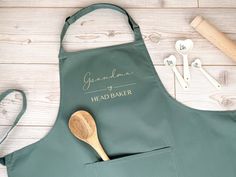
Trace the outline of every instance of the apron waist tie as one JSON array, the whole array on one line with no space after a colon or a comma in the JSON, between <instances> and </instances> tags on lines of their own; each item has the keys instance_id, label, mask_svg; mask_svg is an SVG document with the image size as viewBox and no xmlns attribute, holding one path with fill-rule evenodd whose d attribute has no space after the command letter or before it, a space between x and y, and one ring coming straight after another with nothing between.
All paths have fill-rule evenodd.
<instances>
[{"instance_id":1,"label":"apron waist tie","mask_svg":"<svg viewBox=\"0 0 236 177\"><path fill-rule=\"evenodd\" d=\"M21 110L17 116L13 124L10 128L5 134L1 139L0 137L0 144L2 144L4 140L8 137L9 134L12 130L17 124L24 113L25 113L27 105L26 95L25 94L22 90L14 89L9 89L4 92L0 94L0 102L7 96L11 93L14 92L19 92L22 96L23 100L22 101L22 106ZM5 157L0 157L0 164L5 165Z\"/></svg>"}]
</instances>

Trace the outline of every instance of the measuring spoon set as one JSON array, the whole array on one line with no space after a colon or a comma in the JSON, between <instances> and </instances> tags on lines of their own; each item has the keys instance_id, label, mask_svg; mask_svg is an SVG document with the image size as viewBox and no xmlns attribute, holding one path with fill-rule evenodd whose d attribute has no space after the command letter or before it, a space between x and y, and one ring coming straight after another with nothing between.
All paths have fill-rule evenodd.
<instances>
[{"instance_id":1,"label":"measuring spoon set","mask_svg":"<svg viewBox=\"0 0 236 177\"><path fill-rule=\"evenodd\" d=\"M188 59L188 55L192 49L193 48L193 44L192 40L188 39L184 40L178 40L175 45L175 48L178 53L182 56L183 60L183 78L182 76L176 67L176 57L173 55L171 55L164 59L164 63L165 65L170 67L174 73L178 81L183 89L187 89L189 88L190 76L190 72ZM207 79L216 89L221 89L221 85L209 74L202 68L202 63L200 59L198 58L192 62L191 67L195 69L198 69Z\"/></svg>"}]
</instances>

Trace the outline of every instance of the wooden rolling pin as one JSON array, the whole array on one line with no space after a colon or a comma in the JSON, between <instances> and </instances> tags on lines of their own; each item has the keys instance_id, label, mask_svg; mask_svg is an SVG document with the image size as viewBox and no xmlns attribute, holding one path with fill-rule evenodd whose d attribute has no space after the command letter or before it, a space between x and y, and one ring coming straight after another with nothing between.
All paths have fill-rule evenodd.
<instances>
[{"instance_id":1,"label":"wooden rolling pin","mask_svg":"<svg viewBox=\"0 0 236 177\"><path fill-rule=\"evenodd\" d=\"M236 44L223 33L219 31L219 30L204 19L200 16L198 16L191 22L191 26L196 29L199 33L217 47L224 53L231 58L236 62Z\"/></svg>"}]
</instances>

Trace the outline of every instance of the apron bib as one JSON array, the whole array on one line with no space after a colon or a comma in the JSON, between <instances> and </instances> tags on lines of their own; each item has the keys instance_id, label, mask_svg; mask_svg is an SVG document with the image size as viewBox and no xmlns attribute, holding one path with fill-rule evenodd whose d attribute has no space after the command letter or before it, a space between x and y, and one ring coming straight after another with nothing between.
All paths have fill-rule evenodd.
<instances>
[{"instance_id":1,"label":"apron bib","mask_svg":"<svg viewBox=\"0 0 236 177\"><path fill-rule=\"evenodd\" d=\"M82 9L73 15L67 18L61 34L61 45L59 54L60 80L60 105L56 123L50 132L40 141L0 158L1 163L6 165L9 177L133 177L223 177L236 177L236 111L203 111L187 107L173 99L165 89L158 76L144 43L139 27L127 12L120 7L110 4L103 3L92 5ZM82 16L96 9L107 8L119 11L127 16L131 28L134 33L134 41L129 43L75 52L68 52L63 49L62 42L65 34L69 26ZM92 113L96 121L101 142L111 160L103 162L91 147L75 138L68 128L68 121L73 112L81 109L87 110ZM15 126L26 108L26 102L24 94L21 90L23 97L23 107L13 126ZM15 90L8 90L1 95L0 101L8 94Z\"/></svg>"}]
</instances>

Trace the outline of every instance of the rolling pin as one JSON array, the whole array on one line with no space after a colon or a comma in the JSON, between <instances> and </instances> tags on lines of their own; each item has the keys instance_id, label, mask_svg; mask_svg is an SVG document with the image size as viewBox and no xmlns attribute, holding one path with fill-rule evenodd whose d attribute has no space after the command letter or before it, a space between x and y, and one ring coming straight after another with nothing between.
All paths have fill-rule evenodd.
<instances>
[{"instance_id":1,"label":"rolling pin","mask_svg":"<svg viewBox=\"0 0 236 177\"><path fill-rule=\"evenodd\" d=\"M218 48L225 54L236 62L236 44L223 33L221 32L214 26L208 22L202 17L201 16L197 16L191 23L191 26L196 29L197 33L198 32L204 37L208 40L214 45Z\"/></svg>"}]
</instances>

